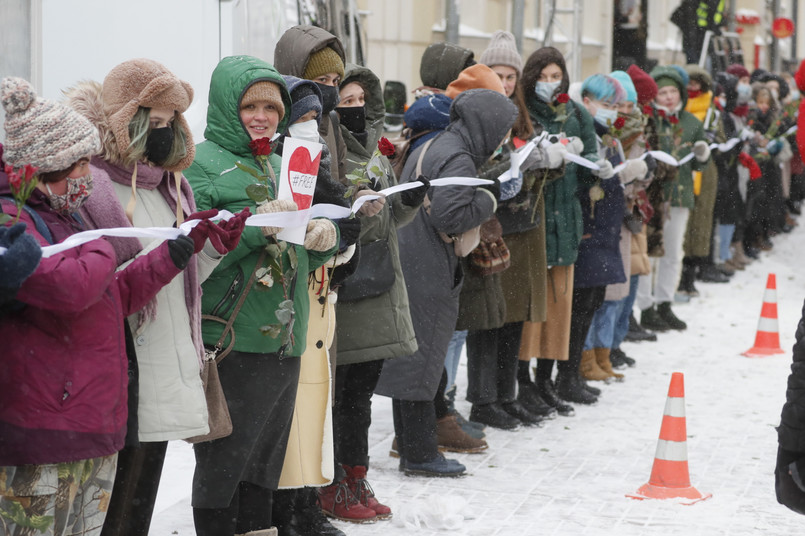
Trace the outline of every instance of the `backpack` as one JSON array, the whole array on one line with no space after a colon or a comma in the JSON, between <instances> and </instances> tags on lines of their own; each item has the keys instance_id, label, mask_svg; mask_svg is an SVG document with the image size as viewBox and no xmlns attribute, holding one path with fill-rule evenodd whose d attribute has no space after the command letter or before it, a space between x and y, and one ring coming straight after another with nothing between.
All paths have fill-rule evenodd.
<instances>
[{"instance_id":1,"label":"backpack","mask_svg":"<svg viewBox=\"0 0 805 536\"><path fill-rule=\"evenodd\" d=\"M36 231L50 244L54 243L53 236L42 218L39 214L26 204L25 203L22 207L26 213L30 216L34 223ZM15 210L16 206L14 199L12 197L0 196L0 201L7 201L14 205ZM0 212L4 212L2 209L2 202L0 202Z\"/></svg>"},{"instance_id":2,"label":"backpack","mask_svg":"<svg viewBox=\"0 0 805 536\"><path fill-rule=\"evenodd\" d=\"M400 136L389 140L395 146L395 151L393 155L388 158L396 177L400 179L406 162L411 150L411 144L414 140L418 139L427 134L433 132L433 130L427 130L414 134L410 128L404 128Z\"/></svg>"}]
</instances>

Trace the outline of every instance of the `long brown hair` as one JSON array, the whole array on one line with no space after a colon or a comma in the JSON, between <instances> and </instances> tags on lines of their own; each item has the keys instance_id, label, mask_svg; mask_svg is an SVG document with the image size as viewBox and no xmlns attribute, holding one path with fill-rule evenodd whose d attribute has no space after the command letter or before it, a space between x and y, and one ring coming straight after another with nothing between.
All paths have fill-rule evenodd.
<instances>
[{"instance_id":1,"label":"long brown hair","mask_svg":"<svg viewBox=\"0 0 805 536\"><path fill-rule=\"evenodd\" d=\"M512 128L512 135L524 140L529 139L534 132L534 130L526 104L520 76L518 76L515 86L515 90L510 98L517 107L518 111L517 117Z\"/></svg>"}]
</instances>

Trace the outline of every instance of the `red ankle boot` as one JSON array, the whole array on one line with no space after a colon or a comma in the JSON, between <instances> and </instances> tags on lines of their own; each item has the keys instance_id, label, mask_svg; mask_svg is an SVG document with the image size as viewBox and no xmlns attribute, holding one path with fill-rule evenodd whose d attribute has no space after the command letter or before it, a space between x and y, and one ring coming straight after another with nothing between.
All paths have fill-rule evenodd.
<instances>
[{"instance_id":1,"label":"red ankle boot","mask_svg":"<svg viewBox=\"0 0 805 536\"><path fill-rule=\"evenodd\" d=\"M366 479L367 470L366 466L352 466L342 465L347 474L350 490L358 500L360 504L369 508L375 512L377 519L386 520L392 517L391 509L377 500L372 488Z\"/></svg>"},{"instance_id":2,"label":"red ankle boot","mask_svg":"<svg viewBox=\"0 0 805 536\"><path fill-rule=\"evenodd\" d=\"M358 500L351 490L350 481L348 477L338 482L322 488L318 492L318 498L319 504L322 510L327 516L345 521L356 523L373 523L377 520L377 516L374 510L362 504Z\"/></svg>"}]
</instances>

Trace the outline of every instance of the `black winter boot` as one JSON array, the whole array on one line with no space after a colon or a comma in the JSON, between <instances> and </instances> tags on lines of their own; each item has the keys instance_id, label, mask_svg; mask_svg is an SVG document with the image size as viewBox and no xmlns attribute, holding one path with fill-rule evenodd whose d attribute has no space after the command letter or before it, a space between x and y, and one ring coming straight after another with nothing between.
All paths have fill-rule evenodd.
<instances>
[{"instance_id":1,"label":"black winter boot","mask_svg":"<svg viewBox=\"0 0 805 536\"><path fill-rule=\"evenodd\" d=\"M669 326L669 329L678 330L686 330L687 326L685 322L679 319L672 311L670 302L664 302L657 305L657 313L662 320Z\"/></svg>"},{"instance_id":2,"label":"black winter boot","mask_svg":"<svg viewBox=\"0 0 805 536\"><path fill-rule=\"evenodd\" d=\"M574 408L561 400L555 389L553 382L550 378L545 379L537 378L536 383L540 396L544 401L546 403L556 409L558 414L562 416L571 416L575 413Z\"/></svg>"},{"instance_id":3,"label":"black winter boot","mask_svg":"<svg viewBox=\"0 0 805 536\"><path fill-rule=\"evenodd\" d=\"M664 332L672 329L666 321L662 317L655 306L643 310L641 314L641 318L640 322L644 328L657 332ZM670 308L670 303L668 305Z\"/></svg>"},{"instance_id":4,"label":"black winter boot","mask_svg":"<svg viewBox=\"0 0 805 536\"><path fill-rule=\"evenodd\" d=\"M569 402L578 403L588 405L597 402L597 397L587 390L582 383L577 370L572 367L563 367L565 370L560 369L557 375L556 388L556 392L560 398Z\"/></svg>"},{"instance_id":5,"label":"black winter boot","mask_svg":"<svg viewBox=\"0 0 805 536\"><path fill-rule=\"evenodd\" d=\"M555 418L557 412L555 408L544 401L540 395L539 390L536 385L531 379L530 374L530 362L520 360L518 363L518 374L517 372L518 388L517 400L530 412L545 419L550 419Z\"/></svg>"},{"instance_id":6,"label":"black winter boot","mask_svg":"<svg viewBox=\"0 0 805 536\"><path fill-rule=\"evenodd\" d=\"M692 297L696 297L700 295L694 285L697 275L697 266L686 258L683 262L683 265L680 280L677 292Z\"/></svg>"},{"instance_id":7,"label":"black winter boot","mask_svg":"<svg viewBox=\"0 0 805 536\"><path fill-rule=\"evenodd\" d=\"M657 335L645 329L637 320L632 313L629 318L629 329L624 339L625 340L631 342L637 342L646 341L653 342L657 340Z\"/></svg>"}]
</instances>

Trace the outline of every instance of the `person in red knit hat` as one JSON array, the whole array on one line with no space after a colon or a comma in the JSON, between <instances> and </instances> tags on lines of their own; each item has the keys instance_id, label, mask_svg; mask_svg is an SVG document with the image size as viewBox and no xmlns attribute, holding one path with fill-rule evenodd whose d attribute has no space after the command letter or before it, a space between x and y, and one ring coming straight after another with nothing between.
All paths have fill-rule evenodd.
<instances>
[{"instance_id":1,"label":"person in red knit hat","mask_svg":"<svg viewBox=\"0 0 805 536\"><path fill-rule=\"evenodd\" d=\"M636 65L632 65L627 69L627 73L631 78L637 93L638 103L641 107L650 104L657 95L658 89L656 82L649 74Z\"/></svg>"}]
</instances>

